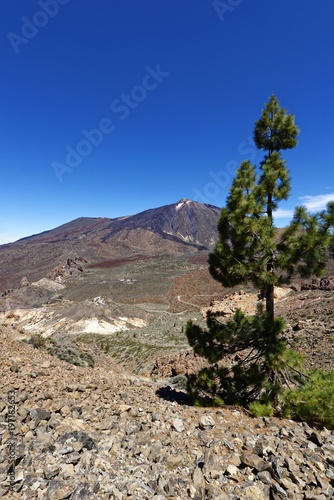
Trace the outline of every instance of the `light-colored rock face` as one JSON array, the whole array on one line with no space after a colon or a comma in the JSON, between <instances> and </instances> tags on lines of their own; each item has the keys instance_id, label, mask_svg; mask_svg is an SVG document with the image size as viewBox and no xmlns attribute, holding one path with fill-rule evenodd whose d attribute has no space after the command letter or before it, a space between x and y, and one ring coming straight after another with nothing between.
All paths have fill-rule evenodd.
<instances>
[{"instance_id":1,"label":"light-colored rock face","mask_svg":"<svg viewBox=\"0 0 334 500\"><path fill-rule=\"evenodd\" d=\"M256 314L257 306L261 298L261 294L247 293L242 290L240 291L227 294L220 300L214 300L210 306L201 309L202 315L205 319L208 313L209 313L224 317L230 317L235 313L237 309L242 309L247 314ZM285 288L279 287L275 287L274 294L275 299L286 299L292 292L291 288L287 287Z\"/></svg>"},{"instance_id":2,"label":"light-colored rock face","mask_svg":"<svg viewBox=\"0 0 334 500\"><path fill-rule=\"evenodd\" d=\"M122 316L109 318L108 320L100 318L92 317L76 320L68 316L61 317L53 311L44 307L31 310L27 309L15 309L9 312L0 313L0 321L4 324L9 326L15 324L16 329L21 331L23 336L27 334L31 335L36 334L40 334L44 337L49 337L55 334L59 333L71 335L72 334L88 333L104 335L109 335L117 332L129 330L131 328L142 328L146 325L145 321L139 318L130 318Z\"/></svg>"},{"instance_id":3,"label":"light-colored rock face","mask_svg":"<svg viewBox=\"0 0 334 500\"><path fill-rule=\"evenodd\" d=\"M238 408L203 409L190 406L184 393L168 385L168 381L161 379L156 381L127 374L109 358L100 355L94 369L82 368L67 364L27 345L10 340L10 329L3 328L0 334L1 397L0 402L0 497L26 499L143 499L248 499L331 499L334 494L334 433L325 429L320 431L303 424L275 418L252 419ZM16 463L13 493L9 492L8 449L14 434Z\"/></svg>"}]
</instances>

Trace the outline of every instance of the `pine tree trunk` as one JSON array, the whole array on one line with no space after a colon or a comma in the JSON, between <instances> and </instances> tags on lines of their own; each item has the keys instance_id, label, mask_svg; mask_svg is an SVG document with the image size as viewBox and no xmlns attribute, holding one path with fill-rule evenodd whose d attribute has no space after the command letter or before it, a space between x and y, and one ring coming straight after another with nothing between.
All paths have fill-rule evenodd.
<instances>
[{"instance_id":1,"label":"pine tree trunk","mask_svg":"<svg viewBox=\"0 0 334 500\"><path fill-rule=\"evenodd\" d=\"M266 289L266 311L272 323L274 320L274 284L267 284ZM271 192L267 199L267 215L271 222L271 225L273 225L273 215L272 204L273 202ZM273 273L274 269L274 264L272 259L267 264L267 272L269 275ZM269 151L269 158L272 152Z\"/></svg>"},{"instance_id":2,"label":"pine tree trunk","mask_svg":"<svg viewBox=\"0 0 334 500\"><path fill-rule=\"evenodd\" d=\"M275 320L274 319L274 285L271 284L266 286L266 311L271 321Z\"/></svg>"}]
</instances>

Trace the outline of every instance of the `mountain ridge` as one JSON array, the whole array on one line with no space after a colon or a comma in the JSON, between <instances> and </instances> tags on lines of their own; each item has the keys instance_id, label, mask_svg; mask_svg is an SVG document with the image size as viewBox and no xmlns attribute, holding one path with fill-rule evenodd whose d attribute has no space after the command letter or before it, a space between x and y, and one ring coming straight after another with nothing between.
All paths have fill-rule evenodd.
<instances>
[{"instance_id":1,"label":"mountain ridge","mask_svg":"<svg viewBox=\"0 0 334 500\"><path fill-rule=\"evenodd\" d=\"M0 292L7 288L16 288L24 275L29 281L39 279L47 274L62 260L80 255L90 263L132 257L138 254L149 256L195 252L207 252L211 250L218 238L217 225L220 211L218 207L183 198L175 203L146 210L133 215L114 218L100 217L80 217L55 228L38 234L25 237L15 242L0 246Z\"/></svg>"}]
</instances>

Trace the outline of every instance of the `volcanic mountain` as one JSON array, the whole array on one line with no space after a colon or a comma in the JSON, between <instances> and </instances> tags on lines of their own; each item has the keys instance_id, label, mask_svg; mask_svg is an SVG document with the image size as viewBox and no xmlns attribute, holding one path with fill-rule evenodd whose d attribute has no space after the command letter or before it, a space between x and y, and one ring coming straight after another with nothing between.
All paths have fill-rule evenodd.
<instances>
[{"instance_id":1,"label":"volcanic mountain","mask_svg":"<svg viewBox=\"0 0 334 500\"><path fill-rule=\"evenodd\" d=\"M92 265L102 263L106 265L111 262L122 261L168 254L174 254L207 251L212 248L217 239L217 223L220 211L218 207L189 200L185 198L176 203L144 211L135 215L113 218L79 218L56 228L0 247L0 291L18 286L23 276L27 277L29 281L39 279L45 276L59 263L64 260L79 256Z\"/></svg>"}]
</instances>

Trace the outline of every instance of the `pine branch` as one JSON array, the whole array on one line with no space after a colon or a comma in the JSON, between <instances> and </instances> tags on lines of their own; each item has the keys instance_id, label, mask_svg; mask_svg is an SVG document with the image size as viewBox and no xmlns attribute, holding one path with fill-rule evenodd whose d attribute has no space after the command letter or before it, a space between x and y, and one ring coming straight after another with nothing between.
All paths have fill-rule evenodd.
<instances>
[{"instance_id":1,"label":"pine branch","mask_svg":"<svg viewBox=\"0 0 334 500\"><path fill-rule=\"evenodd\" d=\"M293 367L287 363L285 363L287 367L296 373L297 373L301 376L305 377L305 378L309 379L312 378L299 370Z\"/></svg>"}]
</instances>

